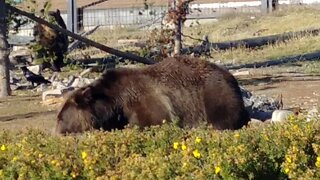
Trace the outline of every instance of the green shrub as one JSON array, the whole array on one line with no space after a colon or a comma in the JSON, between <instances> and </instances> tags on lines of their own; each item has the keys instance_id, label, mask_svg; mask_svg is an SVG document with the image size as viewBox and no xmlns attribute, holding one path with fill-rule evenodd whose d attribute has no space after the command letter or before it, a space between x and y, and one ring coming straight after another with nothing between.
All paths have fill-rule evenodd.
<instances>
[{"instance_id":1,"label":"green shrub","mask_svg":"<svg viewBox=\"0 0 320 180\"><path fill-rule=\"evenodd\" d=\"M308 122L302 119L291 119L287 122L282 124L267 124L263 126L253 126L236 131L217 131L207 126L191 129L181 129L172 124L166 123L162 126L155 126L142 131L135 128L109 132L98 131L76 136L58 137L36 130L30 130L26 133L18 133L4 132L0 133L0 179L127 179L252 179L298 179L320 179L320 123L316 121Z\"/></svg>"}]
</instances>

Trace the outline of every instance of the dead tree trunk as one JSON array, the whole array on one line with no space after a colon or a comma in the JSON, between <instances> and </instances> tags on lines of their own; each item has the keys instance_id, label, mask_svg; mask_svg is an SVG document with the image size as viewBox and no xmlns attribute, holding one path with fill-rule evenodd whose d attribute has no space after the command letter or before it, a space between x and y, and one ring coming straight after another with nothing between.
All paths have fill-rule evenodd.
<instances>
[{"instance_id":1,"label":"dead tree trunk","mask_svg":"<svg viewBox=\"0 0 320 180\"><path fill-rule=\"evenodd\" d=\"M11 95L10 82L9 63L9 57L8 59L9 53L9 49L8 51L9 46L7 40L7 22L6 17L5 0L0 0L0 97L5 97Z\"/></svg>"},{"instance_id":2,"label":"dead tree trunk","mask_svg":"<svg viewBox=\"0 0 320 180\"><path fill-rule=\"evenodd\" d=\"M174 51L174 55L180 55L181 53L182 45L181 30L182 27L181 18L178 18L177 22L175 24L175 39L174 43L175 41Z\"/></svg>"},{"instance_id":3,"label":"dead tree trunk","mask_svg":"<svg viewBox=\"0 0 320 180\"><path fill-rule=\"evenodd\" d=\"M174 48L174 55L179 55L181 54L182 42L181 43L182 39L181 36L182 20L181 16L177 13L179 10L178 4L177 0L174 0L173 3L173 7L175 11L177 15L177 18L175 22L175 31Z\"/></svg>"}]
</instances>

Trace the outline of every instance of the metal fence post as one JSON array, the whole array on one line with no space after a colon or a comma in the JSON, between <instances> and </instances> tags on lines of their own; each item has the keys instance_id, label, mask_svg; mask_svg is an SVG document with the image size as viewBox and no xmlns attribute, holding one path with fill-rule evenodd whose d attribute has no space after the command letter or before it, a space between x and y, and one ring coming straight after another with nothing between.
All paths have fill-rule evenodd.
<instances>
[{"instance_id":1,"label":"metal fence post","mask_svg":"<svg viewBox=\"0 0 320 180\"><path fill-rule=\"evenodd\" d=\"M272 13L273 9L273 5L271 4L273 4L273 0L268 0L268 13Z\"/></svg>"},{"instance_id":2,"label":"metal fence post","mask_svg":"<svg viewBox=\"0 0 320 180\"><path fill-rule=\"evenodd\" d=\"M261 0L261 11L263 14L267 14L268 12L268 1L270 0Z\"/></svg>"},{"instance_id":3,"label":"metal fence post","mask_svg":"<svg viewBox=\"0 0 320 180\"><path fill-rule=\"evenodd\" d=\"M68 30L74 33L77 33L78 32L77 15L77 9L76 0L68 0L68 10L67 14L68 12L67 19L67 26Z\"/></svg>"}]
</instances>

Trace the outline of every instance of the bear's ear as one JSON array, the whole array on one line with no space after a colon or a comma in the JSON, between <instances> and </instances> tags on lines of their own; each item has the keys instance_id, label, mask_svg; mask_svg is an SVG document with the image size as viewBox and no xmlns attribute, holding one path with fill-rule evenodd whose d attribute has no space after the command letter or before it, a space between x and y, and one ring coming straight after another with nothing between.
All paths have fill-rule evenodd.
<instances>
[{"instance_id":1,"label":"bear's ear","mask_svg":"<svg viewBox=\"0 0 320 180\"><path fill-rule=\"evenodd\" d=\"M75 95L75 102L76 104L81 106L86 105L88 105L92 99L92 89L89 85L88 87L86 87L78 93L76 97Z\"/></svg>"},{"instance_id":2,"label":"bear's ear","mask_svg":"<svg viewBox=\"0 0 320 180\"><path fill-rule=\"evenodd\" d=\"M58 8L56 11L57 16L58 15L60 15L60 10Z\"/></svg>"}]
</instances>

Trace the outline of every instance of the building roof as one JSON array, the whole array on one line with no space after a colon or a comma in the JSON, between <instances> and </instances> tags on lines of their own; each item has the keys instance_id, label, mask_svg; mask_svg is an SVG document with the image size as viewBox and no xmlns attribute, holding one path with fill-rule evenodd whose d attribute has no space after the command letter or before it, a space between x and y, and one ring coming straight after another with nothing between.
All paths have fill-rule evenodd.
<instances>
[{"instance_id":1,"label":"building roof","mask_svg":"<svg viewBox=\"0 0 320 180\"><path fill-rule=\"evenodd\" d=\"M117 8L121 8L140 7L144 7L144 0L105 0L107 1L92 6L87 8L90 9L100 9ZM66 11L68 3L67 5L68 0L51 0L51 10L59 9L61 11ZM243 0L196 0L191 4L210 3L215 3L234 2L245 1ZM165 6L168 4L168 0L147 0L147 3L153 6ZM76 0L77 6L78 7L82 7L92 3L100 0ZM43 8L43 6L46 0L37 0L37 4L39 9ZM27 4L23 2L17 6L21 8L23 9L27 9ZM246 1L253 1L255 0L244 0Z\"/></svg>"}]
</instances>

